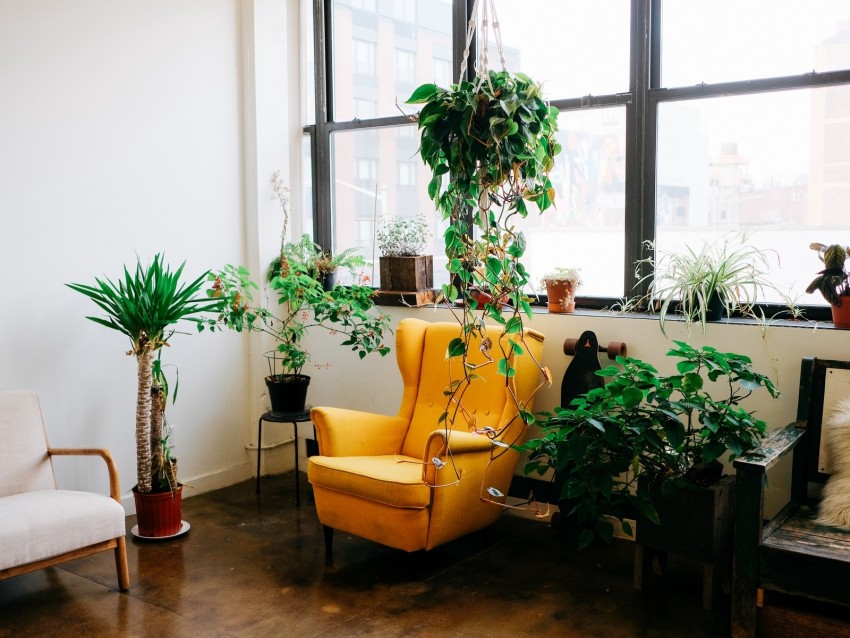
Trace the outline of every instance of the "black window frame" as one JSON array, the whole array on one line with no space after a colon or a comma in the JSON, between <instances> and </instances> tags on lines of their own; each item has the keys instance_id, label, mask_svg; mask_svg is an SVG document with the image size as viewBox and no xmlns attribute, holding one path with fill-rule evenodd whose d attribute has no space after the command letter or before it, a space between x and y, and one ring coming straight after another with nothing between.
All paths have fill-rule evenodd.
<instances>
[{"instance_id":1,"label":"black window frame","mask_svg":"<svg viewBox=\"0 0 850 638\"><path fill-rule=\"evenodd\" d=\"M577 296L577 306L587 309L602 309L616 306L624 298L645 294L648 282L636 288L635 263L649 256L646 242L654 242L657 174L657 137L659 104L669 102L746 95L797 89L850 85L850 69L677 87L661 87L661 11L663 0L630 0L630 51L629 90L621 93L550 100L562 112L624 105L626 111L625 256L623 278L623 298ZM334 132L410 124L405 115L336 121L330 118L333 108L333 0L313 0L315 99L315 123L304 127L304 133L310 136L313 179L313 224L315 241L328 250L332 249L334 236L331 191L332 158L331 137ZM452 0L453 78L459 75L464 50L467 24L474 0ZM806 319L831 320L829 306L801 305ZM781 312L785 306L765 302L759 306L769 316ZM641 276L647 274L648 266L643 263ZM474 38L471 49L475 50Z\"/></svg>"}]
</instances>

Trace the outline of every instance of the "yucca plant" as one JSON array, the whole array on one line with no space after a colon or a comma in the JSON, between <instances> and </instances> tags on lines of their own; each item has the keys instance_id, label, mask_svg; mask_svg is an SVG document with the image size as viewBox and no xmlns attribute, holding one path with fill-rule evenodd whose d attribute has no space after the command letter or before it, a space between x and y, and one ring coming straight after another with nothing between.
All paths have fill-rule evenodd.
<instances>
[{"instance_id":1,"label":"yucca plant","mask_svg":"<svg viewBox=\"0 0 850 638\"><path fill-rule=\"evenodd\" d=\"M161 424L162 399L161 390L154 390L152 373L155 353L165 346L175 331L172 327L182 320L194 322L199 331L216 326L214 320L205 316L206 312L215 313L220 311L221 301L199 294L207 277L206 272L188 284L181 282L185 262L173 272L158 253L147 267L139 260L132 273L125 265L123 277L115 282L108 278L95 278L95 285L71 283L68 287L88 297L105 313L107 317L87 316L90 320L126 335L130 340L131 348L127 354L136 356L138 381L136 413L137 491L143 494L152 492L152 467L163 467ZM152 392L157 396L152 401ZM152 428L157 431L152 436Z\"/></svg>"}]
</instances>

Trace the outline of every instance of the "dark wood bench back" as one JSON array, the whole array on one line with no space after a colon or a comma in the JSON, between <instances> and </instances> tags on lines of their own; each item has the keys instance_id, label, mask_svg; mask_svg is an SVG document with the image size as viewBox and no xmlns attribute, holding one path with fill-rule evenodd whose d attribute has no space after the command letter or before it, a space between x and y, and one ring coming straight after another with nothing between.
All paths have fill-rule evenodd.
<instances>
[{"instance_id":1,"label":"dark wood bench back","mask_svg":"<svg viewBox=\"0 0 850 638\"><path fill-rule=\"evenodd\" d=\"M814 357L807 357L802 360L801 367L800 390L797 414L798 425L806 429L807 444L804 474L806 478L794 479L823 484L829 476L828 469L828 462L822 438L824 420L828 420L836 404L845 397L850 396L850 361L821 359Z\"/></svg>"}]
</instances>

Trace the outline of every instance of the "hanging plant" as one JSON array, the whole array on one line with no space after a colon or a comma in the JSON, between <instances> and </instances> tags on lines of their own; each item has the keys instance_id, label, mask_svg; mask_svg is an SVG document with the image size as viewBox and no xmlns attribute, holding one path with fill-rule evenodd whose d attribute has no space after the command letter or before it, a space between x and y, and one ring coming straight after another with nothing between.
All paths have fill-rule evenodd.
<instances>
[{"instance_id":1,"label":"hanging plant","mask_svg":"<svg viewBox=\"0 0 850 638\"><path fill-rule=\"evenodd\" d=\"M555 194L549 175L560 147L556 139L558 110L541 99L541 86L524 74L487 70L485 46L476 62L477 74L473 81L461 81L447 89L429 83L416 88L407 103L423 105L417 117L421 138L420 155L433 174L427 190L447 224L444 236L450 283L442 286L442 295L462 327L461 336L451 342L446 356L462 358L464 379L452 380L448 389L448 407L442 418L448 428L464 413L460 402L467 387L475 378L475 367L468 362L471 340L481 338L480 348L489 362L496 364L508 383L515 372L511 360L527 351L523 346L523 317L531 318L531 300L526 293L530 277L521 261L526 249L526 239L515 224L529 214L529 204L534 204L541 213L553 205ZM494 345L485 338L484 319L501 324L507 337ZM520 417L528 425L535 419L526 406L530 397L514 397ZM482 41L487 43L487 8L494 9L492 2L485 2ZM467 53L475 25L478 2L476 2L467 36ZM502 42L494 15L496 43ZM495 356L489 351L497 347L501 353ZM547 381L549 373L541 367ZM464 60L461 77L466 73Z\"/></svg>"}]
</instances>

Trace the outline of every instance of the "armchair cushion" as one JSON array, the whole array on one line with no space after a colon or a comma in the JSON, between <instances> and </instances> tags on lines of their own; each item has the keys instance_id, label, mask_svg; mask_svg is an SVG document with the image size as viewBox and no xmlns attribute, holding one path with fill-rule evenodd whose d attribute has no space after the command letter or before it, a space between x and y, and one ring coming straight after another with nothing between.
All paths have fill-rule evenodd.
<instances>
[{"instance_id":1,"label":"armchair cushion","mask_svg":"<svg viewBox=\"0 0 850 638\"><path fill-rule=\"evenodd\" d=\"M44 490L11 495L0 499L0 570L30 563L123 536L125 532L125 513L121 504L106 495L64 490Z\"/></svg>"},{"instance_id":2,"label":"armchair cushion","mask_svg":"<svg viewBox=\"0 0 850 638\"><path fill-rule=\"evenodd\" d=\"M423 465L420 460L396 455L378 456L329 457L324 456L312 457L310 479L313 485L340 492L399 508L424 508L430 505L431 490L423 481Z\"/></svg>"}]
</instances>

